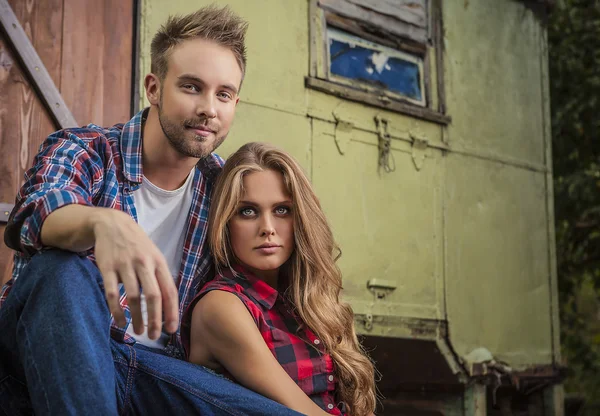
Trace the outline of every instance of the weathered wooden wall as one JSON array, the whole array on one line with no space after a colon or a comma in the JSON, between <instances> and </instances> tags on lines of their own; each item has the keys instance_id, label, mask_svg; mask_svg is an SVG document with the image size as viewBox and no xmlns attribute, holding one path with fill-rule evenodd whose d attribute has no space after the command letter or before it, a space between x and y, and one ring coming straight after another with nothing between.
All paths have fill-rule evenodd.
<instances>
[{"instance_id":1,"label":"weathered wooden wall","mask_svg":"<svg viewBox=\"0 0 600 416\"><path fill-rule=\"evenodd\" d=\"M79 125L85 125L91 122L106 126L125 121L130 118L132 74L133 28L133 0L9 0L10 5L49 73ZM13 203L16 193L22 182L24 172L29 166L40 144L46 136L57 129L20 64L5 35L0 33L0 202ZM12 253L0 240L0 280L4 283L12 272ZM0 233L4 232L4 226L0 224Z\"/></svg>"}]
</instances>

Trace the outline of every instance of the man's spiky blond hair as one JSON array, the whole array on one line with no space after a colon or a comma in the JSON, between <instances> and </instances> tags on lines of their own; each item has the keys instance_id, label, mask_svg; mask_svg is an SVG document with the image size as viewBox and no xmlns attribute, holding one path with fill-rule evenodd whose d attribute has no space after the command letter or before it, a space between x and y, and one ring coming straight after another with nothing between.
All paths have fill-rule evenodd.
<instances>
[{"instance_id":1,"label":"man's spiky blond hair","mask_svg":"<svg viewBox=\"0 0 600 416\"><path fill-rule=\"evenodd\" d=\"M241 69L243 78L245 74L246 64L246 52L245 39L248 23L232 11L228 6L222 7L211 5L184 16L170 16L154 36L151 45L151 72L158 76L161 81L165 79L168 69L168 59L174 47L188 39L200 38L212 41L230 49L233 53Z\"/></svg>"}]
</instances>

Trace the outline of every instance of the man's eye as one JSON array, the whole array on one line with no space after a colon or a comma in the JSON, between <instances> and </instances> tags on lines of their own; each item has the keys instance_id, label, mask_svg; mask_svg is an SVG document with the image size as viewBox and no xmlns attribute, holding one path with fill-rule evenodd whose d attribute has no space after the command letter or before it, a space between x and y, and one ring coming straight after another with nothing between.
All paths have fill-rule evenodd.
<instances>
[{"instance_id":1,"label":"man's eye","mask_svg":"<svg viewBox=\"0 0 600 416\"><path fill-rule=\"evenodd\" d=\"M230 94L226 92L222 92L217 95L221 98L227 99L231 99L232 98L231 94Z\"/></svg>"},{"instance_id":2,"label":"man's eye","mask_svg":"<svg viewBox=\"0 0 600 416\"><path fill-rule=\"evenodd\" d=\"M187 84L183 85L183 88L190 91L198 92L199 90L195 85L191 84Z\"/></svg>"}]
</instances>

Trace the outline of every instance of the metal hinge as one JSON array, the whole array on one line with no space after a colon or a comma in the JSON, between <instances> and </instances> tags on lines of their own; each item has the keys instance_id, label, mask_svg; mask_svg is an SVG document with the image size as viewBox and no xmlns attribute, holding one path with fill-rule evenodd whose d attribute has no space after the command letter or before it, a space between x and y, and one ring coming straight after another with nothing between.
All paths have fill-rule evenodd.
<instances>
[{"instance_id":1,"label":"metal hinge","mask_svg":"<svg viewBox=\"0 0 600 416\"><path fill-rule=\"evenodd\" d=\"M0 203L0 224L4 224L8 222L9 216L11 212L14 207L14 204L4 203Z\"/></svg>"}]
</instances>

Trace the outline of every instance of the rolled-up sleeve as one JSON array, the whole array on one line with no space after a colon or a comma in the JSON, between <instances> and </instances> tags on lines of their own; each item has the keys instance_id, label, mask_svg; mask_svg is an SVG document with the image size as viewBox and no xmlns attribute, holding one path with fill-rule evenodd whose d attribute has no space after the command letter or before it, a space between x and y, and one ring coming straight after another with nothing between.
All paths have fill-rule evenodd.
<instances>
[{"instance_id":1,"label":"rolled-up sleeve","mask_svg":"<svg viewBox=\"0 0 600 416\"><path fill-rule=\"evenodd\" d=\"M15 206L9 218L4 237L6 245L15 250L31 255L43 248L41 240L41 228L46 218L57 209L71 204L92 205L94 196L102 186L103 172L103 162L97 151L88 145L86 141L65 130L50 135L41 146L32 166L25 174L25 182L18 193Z\"/></svg>"}]
</instances>

